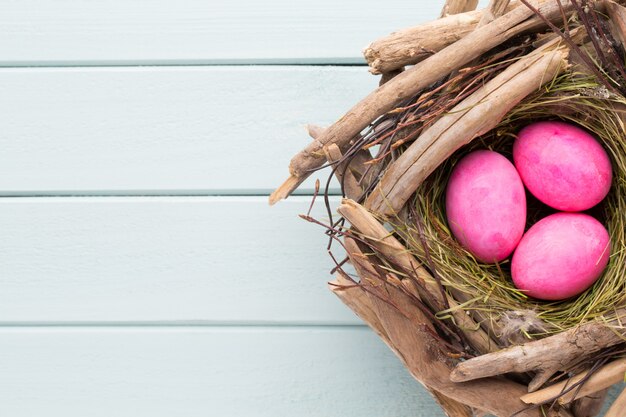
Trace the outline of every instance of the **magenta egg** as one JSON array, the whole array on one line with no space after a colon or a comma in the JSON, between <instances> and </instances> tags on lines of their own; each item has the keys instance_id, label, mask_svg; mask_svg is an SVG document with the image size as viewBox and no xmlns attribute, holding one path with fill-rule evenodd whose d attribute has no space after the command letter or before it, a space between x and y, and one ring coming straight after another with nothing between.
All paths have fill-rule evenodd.
<instances>
[{"instance_id":1,"label":"magenta egg","mask_svg":"<svg viewBox=\"0 0 626 417\"><path fill-rule=\"evenodd\" d=\"M453 234L462 245L479 260L488 263L500 262L511 254L522 237L526 220L526 198L523 184L513 164L501 154L485 150L472 152L460 160L454 168L448 183L446 194L446 213L449 226Z\"/></svg>"},{"instance_id":2,"label":"magenta egg","mask_svg":"<svg viewBox=\"0 0 626 417\"><path fill-rule=\"evenodd\" d=\"M579 294L591 286L601 275L608 262L610 253L610 242L609 235L605 227L593 217L580 213L556 213L541 220L531 227L522 238L512 258L511 271L514 285L531 297L546 300L562 300Z\"/></svg>"},{"instance_id":3,"label":"magenta egg","mask_svg":"<svg viewBox=\"0 0 626 417\"><path fill-rule=\"evenodd\" d=\"M606 152L595 138L584 130L574 125L558 121L542 121L526 126L520 131L513 148L513 157L515 166L528 190L542 202L558 210L571 212L587 210L600 202L608 193L611 185L612 175L611 163Z\"/></svg>"}]
</instances>

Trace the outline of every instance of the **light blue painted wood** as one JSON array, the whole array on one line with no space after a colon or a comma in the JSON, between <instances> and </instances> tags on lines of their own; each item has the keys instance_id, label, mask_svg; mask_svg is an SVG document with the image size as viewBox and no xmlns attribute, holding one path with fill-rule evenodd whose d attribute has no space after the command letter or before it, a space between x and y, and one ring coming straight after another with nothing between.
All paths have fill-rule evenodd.
<instances>
[{"instance_id":1,"label":"light blue painted wood","mask_svg":"<svg viewBox=\"0 0 626 417\"><path fill-rule=\"evenodd\" d=\"M322 0L314 1L270 0L261 2L250 0L110 0L103 2L64 0L45 2L34 0L0 1L0 65L147 65L241 63L362 63L361 49L375 39L403 27L410 26L436 18L441 7L439 2L418 2L406 0L374 1L348 0L344 1Z\"/></svg>"},{"instance_id":2,"label":"light blue painted wood","mask_svg":"<svg viewBox=\"0 0 626 417\"><path fill-rule=\"evenodd\" d=\"M288 160L311 141L303 127L308 123L329 125L377 85L377 79L360 67L253 67L232 67L29 69L0 69L0 113L3 121L0 133L0 194L180 194L267 194L287 177ZM314 176L302 189L311 193L314 178L327 178L325 174Z\"/></svg>"},{"instance_id":3,"label":"light blue painted wood","mask_svg":"<svg viewBox=\"0 0 626 417\"><path fill-rule=\"evenodd\" d=\"M334 264L326 252L327 239L323 229L300 219L297 214L308 212L310 197L294 197L279 205L270 208L265 197L154 197L108 198L16 198L0 199L0 266L0 323L123 323L154 322L243 324L260 323L291 324L360 324L360 320L328 291L326 283L333 278L328 273ZM322 221L327 217L323 204L317 204L313 215Z\"/></svg>"},{"instance_id":4,"label":"light blue painted wood","mask_svg":"<svg viewBox=\"0 0 626 417\"><path fill-rule=\"evenodd\" d=\"M344 325L361 323L325 289L329 264L320 232L294 216L306 209L308 198L291 199L270 210L262 197L212 198L29 198L0 201L0 327L0 414L14 416L288 416L444 416L431 399L377 338L365 327ZM119 68L0 69L2 128L0 132L0 194L265 194L285 177L288 158L309 141L302 128L307 122L329 124L377 84L364 68L290 67ZM143 0L96 2L61 0L51 3L24 0L0 2L0 66L76 66L235 63L361 63L360 48L390 31L436 17L441 5L437 2L331 2L253 1Z\"/></svg>"},{"instance_id":5,"label":"light blue painted wood","mask_svg":"<svg viewBox=\"0 0 626 417\"><path fill-rule=\"evenodd\" d=\"M279 416L318 417L382 416L397 417L444 417L434 402L417 382L412 379L389 350L368 328L355 328L134 328L34 328L0 329L2 352L0 356L0 414L13 417L45 416L50 417L139 417L184 416L275 417Z\"/></svg>"}]
</instances>

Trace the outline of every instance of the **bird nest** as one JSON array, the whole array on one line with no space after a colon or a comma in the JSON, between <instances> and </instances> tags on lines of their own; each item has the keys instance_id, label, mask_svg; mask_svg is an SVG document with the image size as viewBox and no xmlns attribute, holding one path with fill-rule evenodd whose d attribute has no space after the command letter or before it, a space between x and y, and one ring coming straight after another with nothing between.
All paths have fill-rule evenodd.
<instances>
[{"instance_id":1,"label":"bird nest","mask_svg":"<svg viewBox=\"0 0 626 417\"><path fill-rule=\"evenodd\" d=\"M325 222L305 214L301 217L324 227L332 245L335 280L329 284L332 291L359 316L392 348L414 377L423 383L449 416L470 416L487 413L499 416L591 416L599 413L608 387L623 380L626 372L626 330L621 324L626 315L624 270L626 263L626 92L624 60L626 33L626 8L609 1L522 0L515 2L492 0L486 10L472 11L475 1L447 1L440 19L415 28L404 29L371 44L364 52L372 73L382 73L381 86L326 129L309 126L313 142L291 160L289 179L270 197L271 204L290 195L310 174L323 167L331 167L331 176L338 178L344 198L335 215L328 200L330 177L323 192L329 215ZM453 238L445 214L445 191L453 167L465 154L478 149L490 149L510 157L513 142L521 127L539 120L563 120L580 126L598 139L611 159L614 175L610 193L591 212L609 231L612 250L608 265L595 284L578 296L563 301L539 301L528 296L512 284L509 261L485 265ZM530 200L526 229L551 212L545 205ZM606 416L619 416L626 404L626 394L620 396ZM343 261L336 253L347 253Z\"/></svg>"},{"instance_id":2,"label":"bird nest","mask_svg":"<svg viewBox=\"0 0 626 417\"><path fill-rule=\"evenodd\" d=\"M625 300L626 230L626 136L622 119L626 117L616 113L615 109L626 104L622 98L608 94L606 88L587 76L570 72L558 77L552 82L514 107L492 131L476 139L456 152L439 166L421 185L412 201L413 216L410 221L393 224L417 259L424 259L427 251L430 256L427 268L437 271L445 288L464 300L464 310L490 321L496 337L502 343L517 344L572 328L596 318L615 318L616 306L623 305ZM512 159L513 142L520 129L530 123L545 119L566 121L582 126L598 138L610 155L615 173L609 196L589 212L606 226L612 241L613 253L607 267L595 284L578 296L559 302L537 301L516 288L512 283L509 262L486 264L479 261L454 238L448 227L445 214L445 191L452 169L460 158L475 150L488 149L498 152ZM528 195L529 203L526 230L542 218L556 212ZM420 221L421 231L416 225Z\"/></svg>"}]
</instances>

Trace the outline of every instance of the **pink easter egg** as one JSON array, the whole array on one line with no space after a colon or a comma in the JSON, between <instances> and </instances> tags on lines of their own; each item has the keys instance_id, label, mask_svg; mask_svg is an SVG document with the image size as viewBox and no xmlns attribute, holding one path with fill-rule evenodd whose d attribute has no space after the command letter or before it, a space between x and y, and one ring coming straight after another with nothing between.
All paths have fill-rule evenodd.
<instances>
[{"instance_id":1,"label":"pink easter egg","mask_svg":"<svg viewBox=\"0 0 626 417\"><path fill-rule=\"evenodd\" d=\"M479 150L471 153L460 160L454 168L448 183L446 193L446 213L450 229L460 243L479 260L488 263L500 262L511 254L522 237L526 220L526 198L523 184L513 164L499 153L486 150Z\"/></svg>"},{"instance_id":2,"label":"pink easter egg","mask_svg":"<svg viewBox=\"0 0 626 417\"><path fill-rule=\"evenodd\" d=\"M512 258L511 271L514 285L531 297L546 300L562 300L579 294L591 286L602 273L608 262L610 253L610 241L608 232L602 224L591 216L580 213L556 213L541 220L531 227L522 238Z\"/></svg>"},{"instance_id":3,"label":"pink easter egg","mask_svg":"<svg viewBox=\"0 0 626 417\"><path fill-rule=\"evenodd\" d=\"M611 185L612 175L611 163L606 152L595 138L584 130L574 125L558 121L542 121L526 126L520 131L513 148L513 157L515 166L528 190L543 203L562 211L581 211L589 209L599 203L608 193Z\"/></svg>"}]
</instances>

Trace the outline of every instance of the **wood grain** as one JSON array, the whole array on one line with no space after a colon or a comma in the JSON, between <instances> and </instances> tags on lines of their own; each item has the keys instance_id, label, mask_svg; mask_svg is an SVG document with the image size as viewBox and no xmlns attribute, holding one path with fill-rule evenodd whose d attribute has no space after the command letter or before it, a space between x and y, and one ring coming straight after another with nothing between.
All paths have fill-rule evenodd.
<instances>
[{"instance_id":1,"label":"wood grain","mask_svg":"<svg viewBox=\"0 0 626 417\"><path fill-rule=\"evenodd\" d=\"M377 81L362 67L251 66L235 67L0 69L0 85L4 98L0 102L3 123L0 135L0 194L50 195L54 194L266 194L281 181L290 157L311 140L304 127L309 123L329 124L356 100L377 85ZM310 181L304 185L302 193L311 193L314 184ZM327 173L312 176L326 180Z\"/></svg>"},{"instance_id":2,"label":"wood grain","mask_svg":"<svg viewBox=\"0 0 626 417\"><path fill-rule=\"evenodd\" d=\"M147 197L125 198L9 198L0 200L0 266L0 323L151 323L158 322L229 324L309 324L322 325L362 324L359 320L328 291L326 283L333 278L329 273L333 264L325 249L327 240L321 228L298 218L298 214L308 211L310 197L296 197L281 207L269 208L264 197ZM324 208L319 205L312 214L321 221L327 217Z\"/></svg>"},{"instance_id":3,"label":"wood grain","mask_svg":"<svg viewBox=\"0 0 626 417\"><path fill-rule=\"evenodd\" d=\"M46 416L61 417L127 417L148 416L153 417L225 415L232 417L272 417L279 416L318 417L383 416L406 417L443 417L443 413L418 383L412 379L383 343L367 328L264 328L106 328L1 328L2 352L0 356L0 409L3 415L18 417Z\"/></svg>"},{"instance_id":4,"label":"wood grain","mask_svg":"<svg viewBox=\"0 0 626 417\"><path fill-rule=\"evenodd\" d=\"M414 2L407 0L393 0L385 2L351 0L339 2L328 0L312 2L295 2L288 0L272 0L261 2L250 0L112 0L104 2L91 2L75 0L61 0L47 4L34 0L0 2L0 65L8 66L35 65L156 65L258 63L363 63L360 51L368 42L399 28L414 25L437 17L441 4L437 2Z\"/></svg>"}]
</instances>

